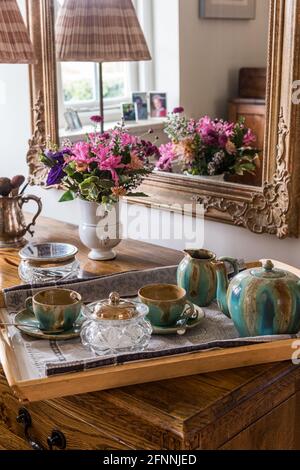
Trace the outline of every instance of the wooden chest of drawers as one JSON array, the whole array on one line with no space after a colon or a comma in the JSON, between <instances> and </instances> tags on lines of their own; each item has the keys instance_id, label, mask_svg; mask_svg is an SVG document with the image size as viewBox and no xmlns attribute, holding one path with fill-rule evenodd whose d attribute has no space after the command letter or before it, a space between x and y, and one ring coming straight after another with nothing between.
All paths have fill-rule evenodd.
<instances>
[{"instance_id":1,"label":"wooden chest of drawers","mask_svg":"<svg viewBox=\"0 0 300 470\"><path fill-rule=\"evenodd\" d=\"M28 431L30 439L48 449L47 440L55 430L61 432L66 440L66 449L122 450L143 449L151 450L242 449L300 449L299 404L299 369L290 363L281 363L233 370L122 388L115 390L91 393L43 402L23 404L19 403L8 386L4 375L0 372L0 449L31 449L25 437L23 425L16 421L20 408L25 407L31 416L32 426Z\"/></svg>"}]
</instances>

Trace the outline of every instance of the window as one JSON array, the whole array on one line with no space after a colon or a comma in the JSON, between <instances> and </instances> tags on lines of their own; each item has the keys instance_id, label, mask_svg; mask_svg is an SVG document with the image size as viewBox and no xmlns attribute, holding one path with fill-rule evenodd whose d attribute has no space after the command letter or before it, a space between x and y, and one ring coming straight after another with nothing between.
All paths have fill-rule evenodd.
<instances>
[{"instance_id":1,"label":"window","mask_svg":"<svg viewBox=\"0 0 300 470\"><path fill-rule=\"evenodd\" d=\"M66 124L64 117L65 111L69 108L75 109L79 114L83 125L88 124L91 113L95 113L99 112L99 64L88 62L63 62L57 64L59 104L59 113L60 127L64 128ZM152 76L152 70L153 64L148 64L128 62L119 62L115 63L105 63L102 65L105 118L106 122L119 120L121 115L120 106L122 102L131 101L131 91L148 91L154 87ZM142 27L145 33L149 47L151 48L152 38L152 3L147 0L134 0L134 4ZM63 0L57 0L57 6L63 3Z\"/></svg>"},{"instance_id":2,"label":"window","mask_svg":"<svg viewBox=\"0 0 300 470\"><path fill-rule=\"evenodd\" d=\"M99 102L99 64L95 63L65 62L67 63L61 63L61 82L64 105L66 107L70 106L89 109L97 106ZM107 105L112 100L121 100L130 94L128 79L129 73L128 68L128 64L122 63L107 63L103 64L103 87L104 99Z\"/></svg>"}]
</instances>

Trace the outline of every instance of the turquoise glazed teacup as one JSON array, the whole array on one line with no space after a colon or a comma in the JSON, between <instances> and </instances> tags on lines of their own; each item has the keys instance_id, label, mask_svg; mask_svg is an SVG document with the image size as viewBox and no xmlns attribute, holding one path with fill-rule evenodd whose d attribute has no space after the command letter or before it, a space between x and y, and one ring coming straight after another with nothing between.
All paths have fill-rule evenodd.
<instances>
[{"instance_id":1,"label":"turquoise glazed teacup","mask_svg":"<svg viewBox=\"0 0 300 470\"><path fill-rule=\"evenodd\" d=\"M77 292L64 289L51 289L40 292L32 297L27 298L26 303L26 308L33 313L39 323L41 330L49 332L66 331L70 330L73 326L80 314L82 306L81 297Z\"/></svg>"},{"instance_id":2,"label":"turquoise glazed teacup","mask_svg":"<svg viewBox=\"0 0 300 470\"><path fill-rule=\"evenodd\" d=\"M138 295L141 302L147 305L149 309L148 318L153 326L167 327L175 325L179 319L185 316L192 316L194 313L194 305L186 299L186 290L175 285L163 284L157 284L153 285L147 285L140 289Z\"/></svg>"}]
</instances>

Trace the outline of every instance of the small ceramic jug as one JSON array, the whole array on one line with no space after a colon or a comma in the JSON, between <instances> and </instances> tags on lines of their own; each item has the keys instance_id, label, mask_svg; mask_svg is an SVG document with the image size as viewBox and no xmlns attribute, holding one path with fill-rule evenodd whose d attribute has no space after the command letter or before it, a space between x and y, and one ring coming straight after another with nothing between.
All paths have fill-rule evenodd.
<instances>
[{"instance_id":1,"label":"small ceramic jug","mask_svg":"<svg viewBox=\"0 0 300 470\"><path fill-rule=\"evenodd\" d=\"M28 232L32 237L34 233L32 228L35 224L37 218L40 214L42 210L42 204L41 199L33 195L23 196L20 195L16 196L0 197L0 248L8 248L19 247L25 245L26 241L23 236ZM23 205L32 200L39 206L37 212L30 223L27 225L22 211Z\"/></svg>"},{"instance_id":2,"label":"small ceramic jug","mask_svg":"<svg viewBox=\"0 0 300 470\"><path fill-rule=\"evenodd\" d=\"M216 265L216 255L210 251L204 250L184 250L185 256L179 265L177 273L177 281L178 285L186 290L188 300L189 300L200 307L207 307L216 297L217 282ZM218 262L229 262L233 267L235 276L239 271L238 263L236 259L226 257L221 257Z\"/></svg>"}]
</instances>

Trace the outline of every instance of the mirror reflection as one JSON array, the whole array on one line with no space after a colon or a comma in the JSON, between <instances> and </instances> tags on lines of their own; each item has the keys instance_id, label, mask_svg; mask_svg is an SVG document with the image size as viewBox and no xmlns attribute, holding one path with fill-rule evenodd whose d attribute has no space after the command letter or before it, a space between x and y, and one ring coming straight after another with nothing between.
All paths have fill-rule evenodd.
<instances>
[{"instance_id":1,"label":"mirror reflection","mask_svg":"<svg viewBox=\"0 0 300 470\"><path fill-rule=\"evenodd\" d=\"M59 135L61 140L68 138L75 142L93 129L89 118L96 114L102 114L100 78L102 73L105 129L110 129L123 118L130 132L139 135L147 135L148 129L153 129L152 136L160 150L160 158L153 163L157 172L170 175L183 174L190 178L203 178L212 182L261 186L263 179L263 159L266 113L266 100L268 48L269 0L234 2L238 5L233 7L225 0L221 0L222 8L216 8L211 0L200 0L200 12L195 10L194 22L189 22L190 16L185 15L185 9L195 8L195 2L182 2L179 24L170 29L170 22L176 20L163 15L163 9L156 0L133 0L152 58L150 62L108 62L101 65L95 62L57 62L58 107L59 113ZM179 58L177 35L184 36L185 40L181 42L179 78L172 71L172 62ZM56 0L56 16L65 0ZM168 68L163 67L164 58L168 57Z\"/></svg>"}]
</instances>

